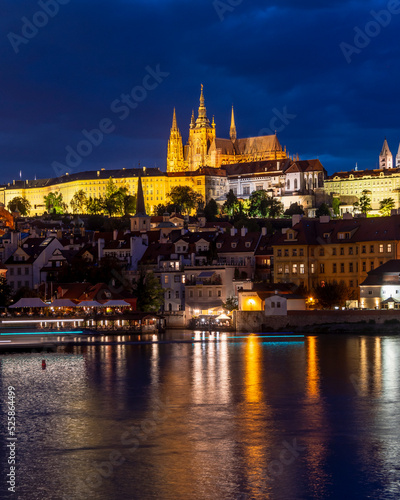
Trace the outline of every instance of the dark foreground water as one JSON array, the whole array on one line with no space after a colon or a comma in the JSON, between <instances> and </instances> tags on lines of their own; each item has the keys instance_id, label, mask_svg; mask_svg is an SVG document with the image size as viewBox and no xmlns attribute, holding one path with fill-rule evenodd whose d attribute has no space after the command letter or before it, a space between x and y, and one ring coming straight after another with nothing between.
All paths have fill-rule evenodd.
<instances>
[{"instance_id":1,"label":"dark foreground water","mask_svg":"<svg viewBox=\"0 0 400 500\"><path fill-rule=\"evenodd\" d=\"M400 499L400 337L323 336L284 342L251 336L247 338L220 338L218 342L78 347L69 352L1 356L0 387L2 392L0 498L37 499L242 499ZM15 387L17 432L16 453L16 494L8 492L6 481L11 466L6 462L10 454L5 406L8 386ZM42 358L48 367L42 371Z\"/></svg>"}]
</instances>

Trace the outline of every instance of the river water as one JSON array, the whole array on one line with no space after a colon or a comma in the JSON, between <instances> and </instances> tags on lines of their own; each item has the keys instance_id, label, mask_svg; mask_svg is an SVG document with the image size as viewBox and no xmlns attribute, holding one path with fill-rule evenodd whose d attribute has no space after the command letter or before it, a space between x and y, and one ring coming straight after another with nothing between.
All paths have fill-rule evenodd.
<instances>
[{"instance_id":1,"label":"river water","mask_svg":"<svg viewBox=\"0 0 400 500\"><path fill-rule=\"evenodd\" d=\"M196 337L199 341L191 342L192 333L175 333L170 338L184 338L189 342L73 347L46 354L18 354L1 356L0 386L2 392L0 498L37 499L164 499L168 500L239 499L400 499L400 337L327 336L267 339L259 335L227 335ZM15 387L16 409L16 494L7 491L8 453L6 403L8 386Z\"/></svg>"}]
</instances>

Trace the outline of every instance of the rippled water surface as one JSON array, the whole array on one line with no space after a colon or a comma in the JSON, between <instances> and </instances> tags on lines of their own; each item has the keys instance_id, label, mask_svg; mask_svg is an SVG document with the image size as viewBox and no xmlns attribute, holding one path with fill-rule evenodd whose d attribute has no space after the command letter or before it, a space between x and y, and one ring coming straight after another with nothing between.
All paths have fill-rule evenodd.
<instances>
[{"instance_id":1,"label":"rippled water surface","mask_svg":"<svg viewBox=\"0 0 400 500\"><path fill-rule=\"evenodd\" d=\"M17 420L17 494L7 493L6 406L2 405L0 498L37 499L241 499L400 499L400 339L396 337L370 337L328 336L270 340L257 336L232 338L232 333L210 342L207 334L203 342L74 347L47 354L20 354L0 356L2 403L9 385L16 388ZM192 334L175 336L190 339ZM48 367L42 369L43 357Z\"/></svg>"}]
</instances>

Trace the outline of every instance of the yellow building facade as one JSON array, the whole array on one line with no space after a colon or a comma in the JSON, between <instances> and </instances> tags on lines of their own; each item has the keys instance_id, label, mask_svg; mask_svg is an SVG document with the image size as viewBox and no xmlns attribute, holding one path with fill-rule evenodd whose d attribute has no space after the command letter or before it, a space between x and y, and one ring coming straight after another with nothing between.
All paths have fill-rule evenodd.
<instances>
[{"instance_id":1,"label":"yellow building facade","mask_svg":"<svg viewBox=\"0 0 400 500\"><path fill-rule=\"evenodd\" d=\"M87 197L105 197L108 180L112 178L117 187L126 187L129 194L133 195L137 194L138 178L141 176L146 208L149 214L153 213L154 207L159 204L166 204L168 200L168 194L174 186L188 186L201 195L206 203L219 192L223 193L227 192L226 172L218 169L198 169L194 172L189 171L177 173L166 173L154 168L143 167L142 169L131 169L88 171L74 174L67 174L58 178L21 181L16 181L0 188L0 202L6 207L11 200L16 197L22 197L27 199L31 205L30 215L35 215L39 216L45 213L44 197L51 192L58 192L62 194L63 200L67 205L68 211L71 212L70 203L75 193L82 189L86 192Z\"/></svg>"}]
</instances>

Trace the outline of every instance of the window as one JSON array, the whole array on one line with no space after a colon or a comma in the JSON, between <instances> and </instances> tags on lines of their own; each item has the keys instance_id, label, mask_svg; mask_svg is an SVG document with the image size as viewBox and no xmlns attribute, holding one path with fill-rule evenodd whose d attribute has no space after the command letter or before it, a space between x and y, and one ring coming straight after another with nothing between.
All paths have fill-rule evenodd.
<instances>
[{"instance_id":1,"label":"window","mask_svg":"<svg viewBox=\"0 0 400 500\"><path fill-rule=\"evenodd\" d=\"M199 290L198 295L198 297L202 297L202 290Z\"/></svg>"},{"instance_id":2,"label":"window","mask_svg":"<svg viewBox=\"0 0 400 500\"><path fill-rule=\"evenodd\" d=\"M175 275L174 278L174 282L180 282L181 278L181 276L179 275Z\"/></svg>"},{"instance_id":3,"label":"window","mask_svg":"<svg viewBox=\"0 0 400 500\"><path fill-rule=\"evenodd\" d=\"M332 251L332 255L334 256L338 255L337 254L336 248L333 248Z\"/></svg>"},{"instance_id":4,"label":"window","mask_svg":"<svg viewBox=\"0 0 400 500\"><path fill-rule=\"evenodd\" d=\"M344 255L344 247L341 247L340 250L340 255Z\"/></svg>"},{"instance_id":5,"label":"window","mask_svg":"<svg viewBox=\"0 0 400 500\"><path fill-rule=\"evenodd\" d=\"M379 244L379 253L383 253L384 251L384 246L383 244Z\"/></svg>"},{"instance_id":6,"label":"window","mask_svg":"<svg viewBox=\"0 0 400 500\"><path fill-rule=\"evenodd\" d=\"M221 297L221 290L218 290L217 295L219 297Z\"/></svg>"},{"instance_id":7,"label":"window","mask_svg":"<svg viewBox=\"0 0 400 500\"><path fill-rule=\"evenodd\" d=\"M365 254L366 252L366 245L362 245L362 248L361 253Z\"/></svg>"},{"instance_id":8,"label":"window","mask_svg":"<svg viewBox=\"0 0 400 500\"><path fill-rule=\"evenodd\" d=\"M374 253L374 245L370 245L370 253Z\"/></svg>"},{"instance_id":9,"label":"window","mask_svg":"<svg viewBox=\"0 0 400 500\"><path fill-rule=\"evenodd\" d=\"M314 254L314 248L311 248L310 250L310 254L313 258Z\"/></svg>"},{"instance_id":10,"label":"window","mask_svg":"<svg viewBox=\"0 0 400 500\"><path fill-rule=\"evenodd\" d=\"M263 190L263 185L256 185L256 191L260 191Z\"/></svg>"},{"instance_id":11,"label":"window","mask_svg":"<svg viewBox=\"0 0 400 500\"><path fill-rule=\"evenodd\" d=\"M197 185L201 185L201 180L197 180Z\"/></svg>"},{"instance_id":12,"label":"window","mask_svg":"<svg viewBox=\"0 0 400 500\"><path fill-rule=\"evenodd\" d=\"M289 266L287 263L285 266L285 274L289 274Z\"/></svg>"},{"instance_id":13,"label":"window","mask_svg":"<svg viewBox=\"0 0 400 500\"><path fill-rule=\"evenodd\" d=\"M277 256L280 257L282 256L282 251L283 250L279 249L277 251Z\"/></svg>"},{"instance_id":14,"label":"window","mask_svg":"<svg viewBox=\"0 0 400 500\"><path fill-rule=\"evenodd\" d=\"M19 266L17 269L17 275L21 275L21 269Z\"/></svg>"},{"instance_id":15,"label":"window","mask_svg":"<svg viewBox=\"0 0 400 500\"><path fill-rule=\"evenodd\" d=\"M366 269L366 262L364 262L366 261L362 262L362 271L364 271L365 273Z\"/></svg>"},{"instance_id":16,"label":"window","mask_svg":"<svg viewBox=\"0 0 400 500\"><path fill-rule=\"evenodd\" d=\"M275 308L275 302L273 301L271 301L271 308Z\"/></svg>"},{"instance_id":17,"label":"window","mask_svg":"<svg viewBox=\"0 0 400 500\"><path fill-rule=\"evenodd\" d=\"M281 303L279 302L277 302L277 308L280 308L281 307Z\"/></svg>"},{"instance_id":18,"label":"window","mask_svg":"<svg viewBox=\"0 0 400 500\"><path fill-rule=\"evenodd\" d=\"M283 266L281 265L279 265L277 270L278 274L282 274L283 272Z\"/></svg>"},{"instance_id":19,"label":"window","mask_svg":"<svg viewBox=\"0 0 400 500\"><path fill-rule=\"evenodd\" d=\"M391 252L392 250L392 245L391 244L387 244L387 252Z\"/></svg>"},{"instance_id":20,"label":"window","mask_svg":"<svg viewBox=\"0 0 400 500\"><path fill-rule=\"evenodd\" d=\"M297 249L293 249L292 252L292 256L295 256L293 257L297 256Z\"/></svg>"},{"instance_id":21,"label":"window","mask_svg":"<svg viewBox=\"0 0 400 500\"><path fill-rule=\"evenodd\" d=\"M284 251L284 256L287 257L289 256L289 251L290 250L286 249Z\"/></svg>"},{"instance_id":22,"label":"window","mask_svg":"<svg viewBox=\"0 0 400 500\"><path fill-rule=\"evenodd\" d=\"M175 298L179 299L179 291L176 291L175 294Z\"/></svg>"},{"instance_id":23,"label":"window","mask_svg":"<svg viewBox=\"0 0 400 500\"><path fill-rule=\"evenodd\" d=\"M293 264L292 268L292 272L293 274L297 274L298 266L297 264Z\"/></svg>"},{"instance_id":24,"label":"window","mask_svg":"<svg viewBox=\"0 0 400 500\"><path fill-rule=\"evenodd\" d=\"M288 236L288 239L292 240L293 238L293 233L289 232L287 236Z\"/></svg>"},{"instance_id":25,"label":"window","mask_svg":"<svg viewBox=\"0 0 400 500\"><path fill-rule=\"evenodd\" d=\"M304 250L302 247L299 251L299 255L302 256L304 256Z\"/></svg>"},{"instance_id":26,"label":"window","mask_svg":"<svg viewBox=\"0 0 400 500\"><path fill-rule=\"evenodd\" d=\"M320 256L324 256L324 249L322 248L320 248L319 253Z\"/></svg>"},{"instance_id":27,"label":"window","mask_svg":"<svg viewBox=\"0 0 400 500\"><path fill-rule=\"evenodd\" d=\"M186 280L185 275L182 275L182 283L184 284Z\"/></svg>"},{"instance_id":28,"label":"window","mask_svg":"<svg viewBox=\"0 0 400 500\"><path fill-rule=\"evenodd\" d=\"M164 283L167 284L168 284L169 280L169 276L167 275L165 275L164 278Z\"/></svg>"},{"instance_id":29,"label":"window","mask_svg":"<svg viewBox=\"0 0 400 500\"><path fill-rule=\"evenodd\" d=\"M315 272L315 265L313 262L310 266L310 270L313 275Z\"/></svg>"},{"instance_id":30,"label":"window","mask_svg":"<svg viewBox=\"0 0 400 500\"><path fill-rule=\"evenodd\" d=\"M352 289L354 287L354 283L353 280L351 280L349 281L349 285Z\"/></svg>"},{"instance_id":31,"label":"window","mask_svg":"<svg viewBox=\"0 0 400 500\"><path fill-rule=\"evenodd\" d=\"M27 266L25 269L25 275L29 275L29 269Z\"/></svg>"},{"instance_id":32,"label":"window","mask_svg":"<svg viewBox=\"0 0 400 500\"><path fill-rule=\"evenodd\" d=\"M305 274L305 266L304 264L300 264L300 274Z\"/></svg>"},{"instance_id":33,"label":"window","mask_svg":"<svg viewBox=\"0 0 400 500\"><path fill-rule=\"evenodd\" d=\"M341 263L340 266L340 272L343 273L345 272L345 268L344 263Z\"/></svg>"},{"instance_id":34,"label":"window","mask_svg":"<svg viewBox=\"0 0 400 500\"><path fill-rule=\"evenodd\" d=\"M333 265L332 272L335 273L337 272L337 264L335 263L333 263L332 267Z\"/></svg>"},{"instance_id":35,"label":"window","mask_svg":"<svg viewBox=\"0 0 400 500\"><path fill-rule=\"evenodd\" d=\"M353 271L353 263L351 263L353 262L349 263L349 272L352 273Z\"/></svg>"},{"instance_id":36,"label":"window","mask_svg":"<svg viewBox=\"0 0 400 500\"><path fill-rule=\"evenodd\" d=\"M245 186L243 189L243 195L249 195L250 193L250 188L249 186Z\"/></svg>"},{"instance_id":37,"label":"window","mask_svg":"<svg viewBox=\"0 0 400 500\"><path fill-rule=\"evenodd\" d=\"M208 296L211 297L212 297L212 290L209 290L208 292Z\"/></svg>"},{"instance_id":38,"label":"window","mask_svg":"<svg viewBox=\"0 0 400 500\"><path fill-rule=\"evenodd\" d=\"M13 276L14 274L14 269L12 266L10 269L10 275Z\"/></svg>"},{"instance_id":39,"label":"window","mask_svg":"<svg viewBox=\"0 0 400 500\"><path fill-rule=\"evenodd\" d=\"M368 294L371 295L372 295L372 290L368 290Z\"/></svg>"},{"instance_id":40,"label":"window","mask_svg":"<svg viewBox=\"0 0 400 500\"><path fill-rule=\"evenodd\" d=\"M320 273L324 273L325 271L324 263L320 263Z\"/></svg>"},{"instance_id":41,"label":"window","mask_svg":"<svg viewBox=\"0 0 400 500\"><path fill-rule=\"evenodd\" d=\"M370 270L372 271L374 268L374 263L372 260L370 263Z\"/></svg>"},{"instance_id":42,"label":"window","mask_svg":"<svg viewBox=\"0 0 400 500\"><path fill-rule=\"evenodd\" d=\"M349 255L353 255L353 247L349 247L348 252Z\"/></svg>"},{"instance_id":43,"label":"window","mask_svg":"<svg viewBox=\"0 0 400 500\"><path fill-rule=\"evenodd\" d=\"M190 290L189 293L189 297L193 298L193 290Z\"/></svg>"}]
</instances>

